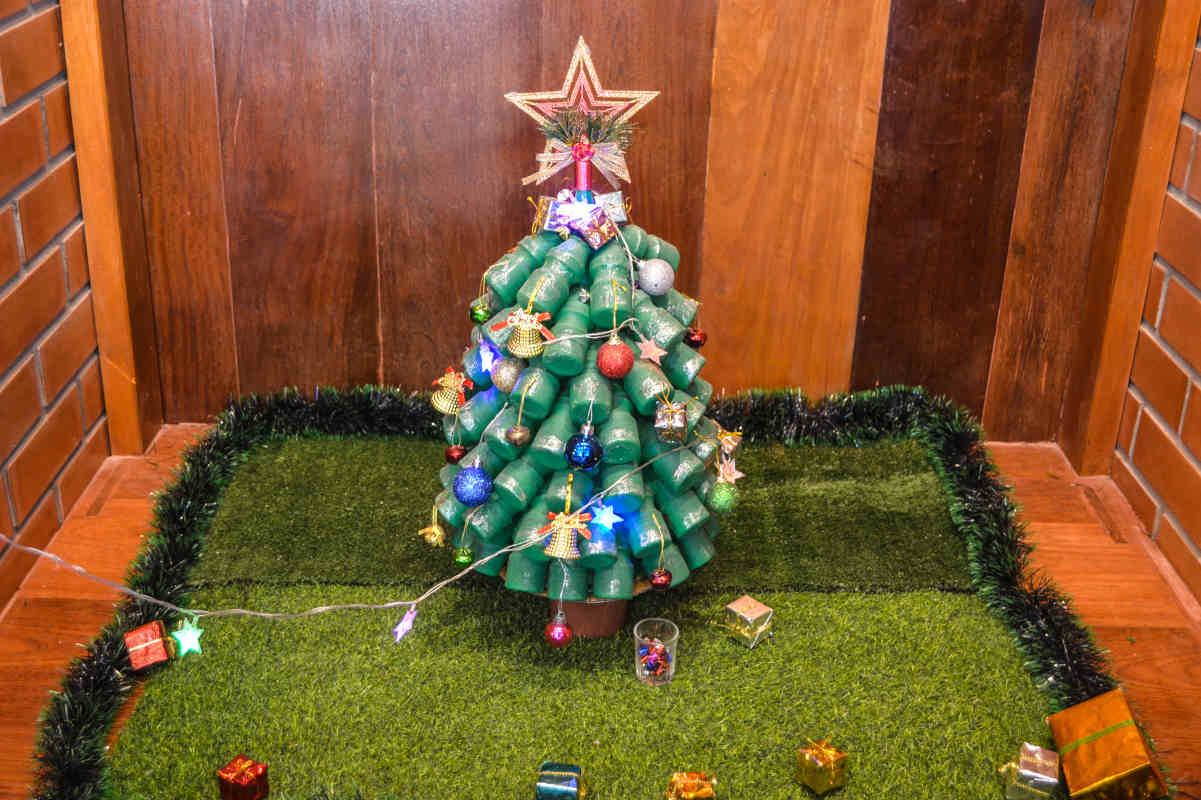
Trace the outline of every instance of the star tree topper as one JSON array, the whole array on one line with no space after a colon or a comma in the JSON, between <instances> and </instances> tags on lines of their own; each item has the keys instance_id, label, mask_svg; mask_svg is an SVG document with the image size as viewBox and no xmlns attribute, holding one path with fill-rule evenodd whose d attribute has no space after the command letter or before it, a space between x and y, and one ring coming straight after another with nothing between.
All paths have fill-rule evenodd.
<instances>
[{"instance_id":1,"label":"star tree topper","mask_svg":"<svg viewBox=\"0 0 1201 800\"><path fill-rule=\"evenodd\" d=\"M659 91L616 90L603 88L592 61L589 47L581 35L578 41L562 86L558 91L524 92L512 92L505 94L505 99L513 103L541 126L552 122L557 113L573 109L586 113L609 115L621 122L627 122L640 110L658 95Z\"/></svg>"}]
</instances>

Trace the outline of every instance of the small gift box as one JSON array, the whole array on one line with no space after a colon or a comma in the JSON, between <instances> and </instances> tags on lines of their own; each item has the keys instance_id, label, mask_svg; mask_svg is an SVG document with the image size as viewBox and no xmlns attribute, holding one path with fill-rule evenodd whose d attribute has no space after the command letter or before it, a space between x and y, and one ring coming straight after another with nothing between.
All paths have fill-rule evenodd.
<instances>
[{"instance_id":1,"label":"small gift box","mask_svg":"<svg viewBox=\"0 0 1201 800\"><path fill-rule=\"evenodd\" d=\"M596 194L596 201L604 210L607 217L615 223L628 222L628 215L625 200L621 191L615 191L610 193Z\"/></svg>"},{"instance_id":2,"label":"small gift box","mask_svg":"<svg viewBox=\"0 0 1201 800\"><path fill-rule=\"evenodd\" d=\"M267 765L256 761L240 753L224 767L217 772L221 800L261 800L269 795Z\"/></svg>"},{"instance_id":3,"label":"small gift box","mask_svg":"<svg viewBox=\"0 0 1201 800\"><path fill-rule=\"evenodd\" d=\"M1068 792L1072 798L1088 798L1092 800L1152 800L1165 794L1164 785L1150 756L1121 689L1116 689L1047 717L1059 752Z\"/></svg>"},{"instance_id":4,"label":"small gift box","mask_svg":"<svg viewBox=\"0 0 1201 800\"><path fill-rule=\"evenodd\" d=\"M575 765L546 761L540 766L535 793L535 800L579 800L584 797L583 781L581 768Z\"/></svg>"},{"instance_id":5,"label":"small gift box","mask_svg":"<svg viewBox=\"0 0 1201 800\"><path fill-rule=\"evenodd\" d=\"M713 800L716 796L715 789L716 779L706 773L700 772L674 772L671 777L665 795L666 800Z\"/></svg>"},{"instance_id":6,"label":"small gift box","mask_svg":"<svg viewBox=\"0 0 1201 800\"><path fill-rule=\"evenodd\" d=\"M687 430L688 420L686 403L666 400L660 400L656 406L654 426L660 441L676 443L683 442L687 437Z\"/></svg>"},{"instance_id":7,"label":"small gift box","mask_svg":"<svg viewBox=\"0 0 1201 800\"><path fill-rule=\"evenodd\" d=\"M608 217L600 206L589 206L586 213L574 217L569 224L570 228L581 236L589 245L593 249L598 249L617 235L617 227Z\"/></svg>"},{"instance_id":8,"label":"small gift box","mask_svg":"<svg viewBox=\"0 0 1201 800\"><path fill-rule=\"evenodd\" d=\"M1000 770L1003 777L1006 800L1042 800L1049 797L1059 785L1059 757L1057 753L1025 742L1021 748L1018 761L1005 764Z\"/></svg>"},{"instance_id":9,"label":"small gift box","mask_svg":"<svg viewBox=\"0 0 1201 800\"><path fill-rule=\"evenodd\" d=\"M772 609L748 595L742 596L725 607L726 625L732 636L751 648L770 632L772 625Z\"/></svg>"},{"instance_id":10,"label":"small gift box","mask_svg":"<svg viewBox=\"0 0 1201 800\"><path fill-rule=\"evenodd\" d=\"M170 651L167 644L165 630L161 621L154 621L134 629L125 634L125 642L129 656L131 667L135 670L140 670L155 664L170 660Z\"/></svg>"},{"instance_id":11,"label":"small gift box","mask_svg":"<svg viewBox=\"0 0 1201 800\"><path fill-rule=\"evenodd\" d=\"M844 785L846 780L847 762L848 753L827 744L827 740L816 742L810 739L809 746L798 749L797 780L819 795Z\"/></svg>"}]
</instances>

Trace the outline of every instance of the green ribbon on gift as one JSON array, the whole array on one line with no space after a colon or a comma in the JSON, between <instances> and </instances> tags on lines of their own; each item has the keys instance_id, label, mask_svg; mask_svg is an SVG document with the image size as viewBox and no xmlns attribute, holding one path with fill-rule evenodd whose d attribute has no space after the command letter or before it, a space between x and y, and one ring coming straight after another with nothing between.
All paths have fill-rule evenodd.
<instances>
[{"instance_id":1,"label":"green ribbon on gift","mask_svg":"<svg viewBox=\"0 0 1201 800\"><path fill-rule=\"evenodd\" d=\"M1120 729L1134 725L1134 721L1131 717L1123 721L1110 726L1073 742L1072 742L1060 749L1060 756L1066 755L1078 747L1084 745L1101 738Z\"/></svg>"}]
</instances>

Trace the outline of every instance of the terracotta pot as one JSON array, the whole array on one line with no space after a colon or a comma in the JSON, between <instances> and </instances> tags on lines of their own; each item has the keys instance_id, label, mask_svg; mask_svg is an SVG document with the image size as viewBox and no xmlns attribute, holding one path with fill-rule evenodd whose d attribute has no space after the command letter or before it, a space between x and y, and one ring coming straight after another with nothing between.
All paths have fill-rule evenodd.
<instances>
[{"instance_id":1,"label":"terracotta pot","mask_svg":"<svg viewBox=\"0 0 1201 800\"><path fill-rule=\"evenodd\" d=\"M586 638L601 638L613 636L624 626L628 615L629 600L610 600L590 599L584 602L563 602L562 606L575 636ZM548 601L552 618L559 605L558 601Z\"/></svg>"}]
</instances>

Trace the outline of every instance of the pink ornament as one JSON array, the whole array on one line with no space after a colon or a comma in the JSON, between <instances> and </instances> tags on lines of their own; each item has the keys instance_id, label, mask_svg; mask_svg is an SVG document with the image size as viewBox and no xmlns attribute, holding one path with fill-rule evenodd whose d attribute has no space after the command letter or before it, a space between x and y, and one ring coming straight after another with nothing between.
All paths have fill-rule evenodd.
<instances>
[{"instance_id":1,"label":"pink ornament","mask_svg":"<svg viewBox=\"0 0 1201 800\"><path fill-rule=\"evenodd\" d=\"M563 648L570 644L573 638L573 631L567 623L566 614L562 611L558 611L552 621L547 624L544 634L547 643L553 648Z\"/></svg>"}]
</instances>

